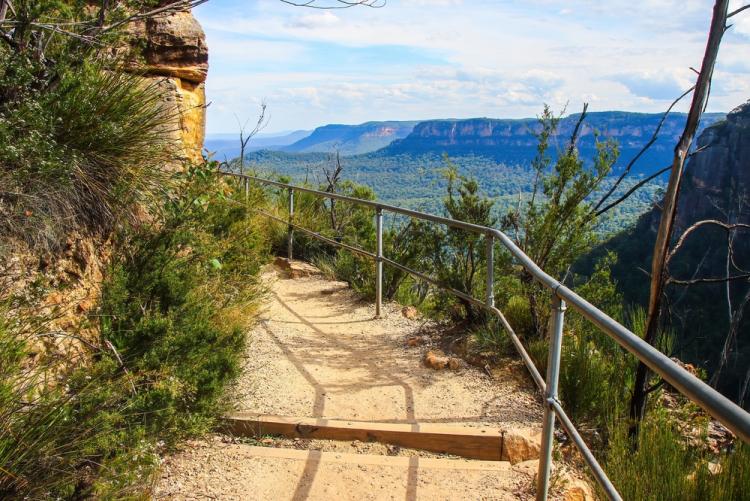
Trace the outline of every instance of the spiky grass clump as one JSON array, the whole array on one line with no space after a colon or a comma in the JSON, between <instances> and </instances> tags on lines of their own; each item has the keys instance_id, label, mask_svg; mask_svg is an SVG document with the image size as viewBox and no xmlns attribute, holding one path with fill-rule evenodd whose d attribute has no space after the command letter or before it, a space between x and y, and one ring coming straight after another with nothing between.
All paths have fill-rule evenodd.
<instances>
[{"instance_id":1,"label":"spiky grass clump","mask_svg":"<svg viewBox=\"0 0 750 501\"><path fill-rule=\"evenodd\" d=\"M158 82L147 83L144 79L117 71L105 70L98 64L83 63L62 70L57 81L42 92L32 92L33 84L20 82L22 72L17 65L0 65L0 87L14 85L23 90L19 96L0 105L0 237L14 237L25 241L34 248L56 248L73 229L94 234L110 232L116 224L134 218L140 204L149 203L164 186L165 170L173 152L170 127L174 127L174 110L164 105Z\"/></svg>"}]
</instances>

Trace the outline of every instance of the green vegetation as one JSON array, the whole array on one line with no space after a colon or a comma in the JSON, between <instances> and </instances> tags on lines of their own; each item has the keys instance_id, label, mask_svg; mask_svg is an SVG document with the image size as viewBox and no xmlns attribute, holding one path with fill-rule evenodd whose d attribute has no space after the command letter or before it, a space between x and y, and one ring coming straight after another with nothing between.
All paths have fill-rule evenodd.
<instances>
[{"instance_id":1,"label":"green vegetation","mask_svg":"<svg viewBox=\"0 0 750 501\"><path fill-rule=\"evenodd\" d=\"M370 154L342 157L344 167L343 178L359 184L372 187L379 199L386 203L436 214L442 210L442 198L447 188L447 179L443 176L444 164L441 154L409 155L382 155ZM526 202L532 194L534 175L529 164L514 164L502 163L487 157L467 154L450 157L459 174L465 177L475 179L483 193L494 201L494 216L499 217L518 205L520 199ZM324 183L324 178L320 175L321 169L331 163L331 155L320 153L297 154L267 151L258 151L246 155L246 165L261 177L279 175L287 177L295 183L316 185ZM655 180L636 192L633 196L598 221L597 234L609 235L632 225L641 214L652 206L664 184L663 180ZM608 176L592 196L593 201L610 187L614 179ZM618 195L623 193L641 178L634 176L622 184L616 191Z\"/></svg>"},{"instance_id":2,"label":"green vegetation","mask_svg":"<svg viewBox=\"0 0 750 501\"><path fill-rule=\"evenodd\" d=\"M116 255L103 286L101 306L89 322L99 327L99 339L82 345L77 360L66 364L52 355L42 355L31 368L28 363L37 337L44 335L45 321L24 315L24 309L8 304L0 338L0 497L63 498L118 498L145 495L158 462L158 452L182 439L208 431L224 408L223 390L239 374L248 324L262 291L256 277L269 252L262 226L250 215L246 204L216 177L214 165L194 167L176 177L174 189L151 224L130 230L120 236Z\"/></svg>"},{"instance_id":3,"label":"green vegetation","mask_svg":"<svg viewBox=\"0 0 750 501\"><path fill-rule=\"evenodd\" d=\"M106 71L114 62L105 63L93 47L72 36L50 36L43 52L34 48L41 36L32 24L43 18L72 22L86 19L84 5L55 1L14 1L19 23L13 33L12 42L0 44L0 205L0 236L25 240L34 247L55 249L73 229L85 229L92 233L107 234L117 223L129 221L135 215L127 209L148 201L164 181L158 174L170 156L170 144L165 130L173 118L159 102L161 95L156 85L146 85L140 78L117 71ZM118 35L114 32L102 36L100 42L113 42Z\"/></svg>"},{"instance_id":4,"label":"green vegetation","mask_svg":"<svg viewBox=\"0 0 750 501\"><path fill-rule=\"evenodd\" d=\"M705 445L708 417L669 388L657 387L639 444L632 444L627 436L627 404L634 382L636 359L574 311L568 312L563 343L560 397L568 414L572 417L626 499L746 499L749 486L746 447L719 451ZM616 253L600 254L591 272L581 276L572 268L578 256L589 252L603 240L599 222L591 214L589 201L607 182L607 177L617 157L617 146L609 141L597 142L595 157L588 166L575 147L575 135L562 154L550 155L548 139L553 136L559 119L546 110L541 119L538 154L532 166L533 178L529 196L506 211L500 225L516 244L545 268L634 332L642 334L646 317L642 309L627 307L611 271L619 264ZM434 276L444 284L480 298L484 295L486 256L482 238L461 231L393 217L384 236L385 256ZM546 327L550 309L549 295L497 245L495 301L526 346L539 369L545 371L548 348ZM502 328L470 304L430 288L409 276L385 267L385 290L401 303L417 305L426 315L462 323L481 350L493 350L502 355L513 355L513 347ZM374 250L373 212L337 202L334 206L303 194L296 203L295 222L348 244ZM451 159L446 159L442 172L446 189L441 214L482 225L494 225L497 215L496 198L482 194L481 184L458 169ZM313 240L296 231L296 254L320 263L333 276L346 281L367 295L373 294L373 262ZM335 185L308 182L317 174L309 172L307 186L373 199L373 191L347 180ZM286 218L286 192L271 195L279 217ZM356 224L348 229L333 224L332 210ZM659 348L669 353L674 339L669 332L662 333ZM275 244L283 249L286 228L280 224ZM708 462L720 464L721 473L708 471ZM669 483L661 480L662 475L671 475Z\"/></svg>"},{"instance_id":5,"label":"green vegetation","mask_svg":"<svg viewBox=\"0 0 750 501\"><path fill-rule=\"evenodd\" d=\"M620 427L613 436L606 466L612 482L619 487L622 498L639 500L654 499L696 501L705 500L745 500L749 498L750 474L750 450L747 445L740 443L732 453L713 456L684 437L676 425L676 421L659 410L643 423L638 446L635 453L630 445L626 427Z\"/></svg>"},{"instance_id":6,"label":"green vegetation","mask_svg":"<svg viewBox=\"0 0 750 501\"><path fill-rule=\"evenodd\" d=\"M158 85L122 72L110 49L123 41L121 30L111 28L133 10L155 5L153 0L103 3L102 11L85 2L14 0L13 27L0 42L0 249L3 274L16 251L40 268L30 283L0 291L0 499L147 499L160 454L185 438L208 431L225 407L224 391L241 369L248 323L263 292L257 276L270 251L265 230L247 208L260 200L253 194L247 202L217 176L218 164L183 165L173 153L174 121ZM101 289L101 302L70 328L57 323L59 311L44 303L53 293L63 298L77 279L61 279L48 273L62 256L66 239L86 239L102 252L92 257L105 260L104 281L88 285ZM40 21L65 23L65 33L40 27ZM14 276L3 275L3 283L13 284Z\"/></svg>"}]
</instances>

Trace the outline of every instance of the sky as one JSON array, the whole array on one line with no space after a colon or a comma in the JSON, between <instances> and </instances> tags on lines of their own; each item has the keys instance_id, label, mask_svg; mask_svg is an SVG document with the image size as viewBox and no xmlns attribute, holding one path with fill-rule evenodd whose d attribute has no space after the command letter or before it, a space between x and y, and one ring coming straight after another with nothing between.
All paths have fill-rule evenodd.
<instances>
[{"instance_id":1,"label":"sky","mask_svg":"<svg viewBox=\"0 0 750 501\"><path fill-rule=\"evenodd\" d=\"M558 111L578 112L585 101L591 111L617 110L659 112L694 83L695 75L689 67L700 67L713 3L709 0L524 0L390 0L380 9L360 7L340 10L318 10L288 5L278 0L211 0L193 10L206 32L209 54L207 134L236 132L240 122L256 119L260 104L266 102L269 120L265 133L307 129L330 123L354 124L376 120L415 120L480 117L517 118L538 116L546 103ZM735 24L725 35L714 77L708 111L728 111L750 98L750 9L731 19ZM742 0L734 0L729 10L741 6ZM687 100L677 108L687 110ZM317 0L321 6L332 0Z\"/></svg>"}]
</instances>

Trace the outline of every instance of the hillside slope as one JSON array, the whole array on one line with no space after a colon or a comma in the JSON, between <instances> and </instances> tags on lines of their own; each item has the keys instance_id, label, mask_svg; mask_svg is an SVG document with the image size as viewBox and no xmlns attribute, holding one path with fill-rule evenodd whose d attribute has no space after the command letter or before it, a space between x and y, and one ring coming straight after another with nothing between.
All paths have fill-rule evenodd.
<instances>
[{"instance_id":1,"label":"hillside slope","mask_svg":"<svg viewBox=\"0 0 750 501\"><path fill-rule=\"evenodd\" d=\"M275 134L259 134L253 137L248 143L245 150L247 152L257 151L262 149L277 150L300 140L311 134L310 130L298 130L289 133ZM204 143L204 148L215 155L213 156L219 160L230 160L236 158L240 155L240 144L239 133L231 134L207 134Z\"/></svg>"},{"instance_id":2,"label":"hillside slope","mask_svg":"<svg viewBox=\"0 0 750 501\"><path fill-rule=\"evenodd\" d=\"M692 224L707 219L750 224L750 204L746 195L750 192L750 101L728 113L727 118L705 129L697 141L697 148L706 148L689 160L679 198L675 236L676 241ZM673 287L670 296L673 323L676 327L676 352L681 359L707 368L714 368L729 327L726 285L722 283L703 283L688 287ZM653 247L660 216L660 209L656 206L641 216L633 228L616 236L596 251L593 256L599 256L607 249L616 251L620 259L613 274L629 303L645 305L648 298L647 276L637 270L649 270ZM705 226L691 234L672 261L670 272L677 279L726 276L727 258L726 232L717 226ZM750 362L750 338L738 336L735 353L723 375L718 388L735 399L743 384ZM732 258L739 269L731 267L732 275L750 267L750 231L737 231L734 235L734 252ZM735 310L750 289L747 280L736 280L729 289ZM746 312L738 332L747 332L750 327L750 315Z\"/></svg>"},{"instance_id":3,"label":"hillside slope","mask_svg":"<svg viewBox=\"0 0 750 501\"><path fill-rule=\"evenodd\" d=\"M418 122L414 121L386 121L382 122L369 122L357 125L331 124L316 128L310 135L288 146L279 149L283 151L297 153L321 152L328 153L338 150L341 154L350 155L366 153L377 150L386 146L395 140L406 137Z\"/></svg>"}]
</instances>

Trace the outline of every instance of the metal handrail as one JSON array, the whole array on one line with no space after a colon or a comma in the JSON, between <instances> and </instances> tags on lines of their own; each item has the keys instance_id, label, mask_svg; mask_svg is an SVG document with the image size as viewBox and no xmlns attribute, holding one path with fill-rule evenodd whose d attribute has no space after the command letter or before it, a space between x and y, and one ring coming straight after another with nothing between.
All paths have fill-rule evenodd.
<instances>
[{"instance_id":1,"label":"metal handrail","mask_svg":"<svg viewBox=\"0 0 750 501\"><path fill-rule=\"evenodd\" d=\"M376 283L376 316L380 315L382 300L382 265L387 264L483 308L498 318L521 356L534 381L545 396L545 411L537 488L537 500L547 499L551 466L551 457L555 417L558 418L592 471L596 480L610 499L622 499L563 409L557 394L565 306L570 306L641 361L653 371L724 425L746 443L750 443L750 414L733 402L681 367L668 357L545 272L504 233L496 229L381 203L231 172L220 173L242 179L247 193L250 181L286 189L289 193L289 221L261 211L266 216L288 225L288 255L292 257L293 230L297 229L315 238L373 259L377 262ZM383 256L382 251L382 211L399 214L485 235L488 250L487 291L484 302L470 295L452 288L425 274L409 268ZM494 304L494 262L492 250L496 238L520 263L533 278L552 292L553 312L550 328L550 347L546 384L518 337L502 313ZM336 241L295 224L293 220L294 209L293 200L295 191L327 199L338 200L376 209L376 253Z\"/></svg>"}]
</instances>

